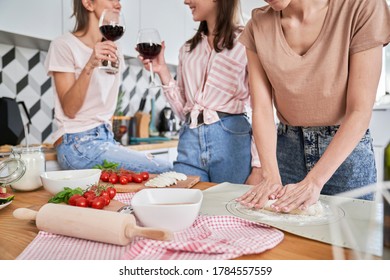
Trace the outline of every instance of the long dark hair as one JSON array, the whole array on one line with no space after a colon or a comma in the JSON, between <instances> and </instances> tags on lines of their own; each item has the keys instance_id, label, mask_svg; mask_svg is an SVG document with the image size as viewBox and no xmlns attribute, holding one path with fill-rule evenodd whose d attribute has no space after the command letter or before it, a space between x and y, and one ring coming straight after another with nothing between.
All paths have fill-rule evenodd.
<instances>
[{"instance_id":1,"label":"long dark hair","mask_svg":"<svg viewBox=\"0 0 390 280\"><path fill-rule=\"evenodd\" d=\"M239 0L213 0L217 2L217 9L218 13L214 32L214 36L213 47L216 52L221 52L225 48L229 49L229 50L233 48L235 36L235 32L238 28L236 20L238 15L239 4ZM190 45L189 53L198 45L202 38L202 34L209 35L208 25L206 21L201 21L199 25L198 29L195 35L190 39L186 43Z\"/></svg>"},{"instance_id":2,"label":"long dark hair","mask_svg":"<svg viewBox=\"0 0 390 280\"><path fill-rule=\"evenodd\" d=\"M73 11L72 18L74 15L75 19L75 26L73 30L73 33L80 31L84 31L85 32L87 31L87 27L89 23L89 15L88 11L84 6L82 2L82 0L73 0Z\"/></svg>"}]
</instances>

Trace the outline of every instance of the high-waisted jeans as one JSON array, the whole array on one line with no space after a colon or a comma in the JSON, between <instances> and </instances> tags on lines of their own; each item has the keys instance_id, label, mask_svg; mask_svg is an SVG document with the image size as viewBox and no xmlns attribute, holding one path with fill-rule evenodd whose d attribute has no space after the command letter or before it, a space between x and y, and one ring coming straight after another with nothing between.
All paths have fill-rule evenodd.
<instances>
[{"instance_id":1,"label":"high-waisted jeans","mask_svg":"<svg viewBox=\"0 0 390 280\"><path fill-rule=\"evenodd\" d=\"M323 154L333 138L339 127L340 126L308 127L297 127L285 125L280 123L278 127L277 150L277 155L278 163L283 185L300 182L305 178L308 173L315 165ZM323 188L321 193L325 195L334 195L371 184L376 182L377 177L372 140L369 130L367 131L353 151L336 171ZM359 198L368 199L372 199L373 195L369 194Z\"/></svg>"},{"instance_id":2,"label":"high-waisted jeans","mask_svg":"<svg viewBox=\"0 0 390 280\"><path fill-rule=\"evenodd\" d=\"M141 152L132 150L122 146L114 140L113 133L106 125L101 125L97 127L80 133L71 133L63 135L62 143L57 148L57 159L62 169L85 169L90 168L97 164L102 164L104 160L119 163L120 167L137 172L147 171L151 173L159 173L171 170L172 166L169 162L156 159Z\"/></svg>"},{"instance_id":3,"label":"high-waisted jeans","mask_svg":"<svg viewBox=\"0 0 390 280\"><path fill-rule=\"evenodd\" d=\"M192 129L186 123L181 127L179 140L177 161L174 162L174 171L181 172L190 175L197 175L201 177L201 181L220 183L223 182L240 183L244 183L251 171L251 138L252 134L251 126L246 116L242 115L233 115L225 117L214 123L209 125L204 124Z\"/></svg>"}]
</instances>

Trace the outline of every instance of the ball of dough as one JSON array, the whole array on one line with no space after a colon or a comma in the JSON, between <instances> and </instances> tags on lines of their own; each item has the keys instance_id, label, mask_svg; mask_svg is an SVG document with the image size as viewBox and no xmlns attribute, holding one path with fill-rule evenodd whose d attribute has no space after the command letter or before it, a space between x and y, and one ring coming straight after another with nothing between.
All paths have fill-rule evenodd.
<instances>
[{"instance_id":1,"label":"ball of dough","mask_svg":"<svg viewBox=\"0 0 390 280\"><path fill-rule=\"evenodd\" d=\"M281 212L278 213L289 214L297 215L316 216L322 216L324 212L324 209L322 203L319 201L316 202L316 203L310 206L305 210L295 209L287 213ZM268 200L263 209L268 211L275 212L273 208L271 208L271 205L277 200Z\"/></svg>"}]
</instances>

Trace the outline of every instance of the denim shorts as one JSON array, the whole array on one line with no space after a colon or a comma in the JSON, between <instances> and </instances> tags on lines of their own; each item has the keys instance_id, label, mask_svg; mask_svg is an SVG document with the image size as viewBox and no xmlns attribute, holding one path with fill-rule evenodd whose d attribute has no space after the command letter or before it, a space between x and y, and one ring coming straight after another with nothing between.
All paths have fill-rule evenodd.
<instances>
[{"instance_id":1,"label":"denim shorts","mask_svg":"<svg viewBox=\"0 0 390 280\"><path fill-rule=\"evenodd\" d=\"M242 115L231 115L220 119L220 120L214 123L208 125L204 124L192 129L186 123L181 127L178 148L178 154L177 161L174 162L174 171L181 172L190 175L196 175L201 177L200 181L220 183L223 182L237 183L241 184L245 182L251 171L251 143L252 133L251 126L246 116Z\"/></svg>"},{"instance_id":2,"label":"denim shorts","mask_svg":"<svg viewBox=\"0 0 390 280\"><path fill-rule=\"evenodd\" d=\"M281 123L278 125L277 154L278 163L283 185L300 182L305 178L308 173L315 165L323 154L333 138L339 127L340 126L308 127L297 127L285 125ZM328 195L334 195L371 184L375 183L377 177L374 154L371 135L368 129L365 134L352 152L336 171L323 188L321 194ZM359 198L372 200L373 195L369 194Z\"/></svg>"},{"instance_id":3,"label":"denim shorts","mask_svg":"<svg viewBox=\"0 0 390 280\"><path fill-rule=\"evenodd\" d=\"M66 134L62 136L62 142L57 148L57 160L62 169L87 169L92 167L97 164L102 164L104 160L119 163L120 167L137 172L147 171L151 173L159 173L168 171L172 169L171 165L168 161L164 161L148 156L142 152L132 150L119 144L114 139L113 133L106 124L83 132Z\"/></svg>"}]
</instances>

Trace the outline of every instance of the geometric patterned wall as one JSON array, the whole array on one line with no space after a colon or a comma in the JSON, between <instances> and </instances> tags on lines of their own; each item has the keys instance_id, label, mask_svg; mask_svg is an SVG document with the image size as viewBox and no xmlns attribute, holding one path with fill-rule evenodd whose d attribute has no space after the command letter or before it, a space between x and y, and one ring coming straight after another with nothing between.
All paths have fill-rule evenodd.
<instances>
[{"instance_id":1,"label":"geometric patterned wall","mask_svg":"<svg viewBox=\"0 0 390 280\"><path fill-rule=\"evenodd\" d=\"M33 49L4 44L0 44L0 97L5 97L16 98L17 101L24 101L29 112L32 124L28 136L28 144L53 143L51 135L56 128L53 122L54 108L54 98L51 78L47 76L44 67L44 63L47 52ZM126 68L123 74L123 79L120 90L125 92L121 108L125 115L132 116L138 109L139 103L141 98L147 89L150 79L150 74L136 58L126 59ZM160 110L167 105L165 98L162 93L160 87L155 89L150 89L148 93L148 101L154 95L157 117ZM144 112L150 111L150 102L147 101ZM27 119L21 109L23 121L27 124ZM176 67L171 67L171 73L175 76ZM27 145L26 138L20 144ZM156 124L158 120L156 117Z\"/></svg>"}]
</instances>

